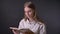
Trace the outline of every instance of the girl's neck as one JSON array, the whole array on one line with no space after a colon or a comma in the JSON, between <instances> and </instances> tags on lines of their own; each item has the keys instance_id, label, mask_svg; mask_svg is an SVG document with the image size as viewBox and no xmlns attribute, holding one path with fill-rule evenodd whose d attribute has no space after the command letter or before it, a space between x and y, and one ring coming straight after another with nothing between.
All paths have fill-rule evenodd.
<instances>
[{"instance_id":1,"label":"girl's neck","mask_svg":"<svg viewBox=\"0 0 60 34\"><path fill-rule=\"evenodd\" d=\"M35 20L32 18L27 19L30 21L28 22L31 22Z\"/></svg>"}]
</instances>

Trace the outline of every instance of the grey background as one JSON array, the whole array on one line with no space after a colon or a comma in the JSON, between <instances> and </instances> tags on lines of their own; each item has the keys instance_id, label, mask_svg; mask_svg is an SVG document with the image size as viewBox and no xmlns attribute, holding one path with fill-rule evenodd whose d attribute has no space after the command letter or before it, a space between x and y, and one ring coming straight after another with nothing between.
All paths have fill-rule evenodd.
<instances>
[{"instance_id":1,"label":"grey background","mask_svg":"<svg viewBox=\"0 0 60 34\"><path fill-rule=\"evenodd\" d=\"M42 18L43 19L44 19L46 25L47 33L48 34L60 34L60 1L58 0L0 0L0 34L14 34L12 32L9 28L10 26L17 27L18 27L19 23L19 21L23 18L24 14L24 10L23 9L24 7L23 6L25 2L30 1L31 1L35 4L37 13L38 13L38 16Z\"/></svg>"}]
</instances>

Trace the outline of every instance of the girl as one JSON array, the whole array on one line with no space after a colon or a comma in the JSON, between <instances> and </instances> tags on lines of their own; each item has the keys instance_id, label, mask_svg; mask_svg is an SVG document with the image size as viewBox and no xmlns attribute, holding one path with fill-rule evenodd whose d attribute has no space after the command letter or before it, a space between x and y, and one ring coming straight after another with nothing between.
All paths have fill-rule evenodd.
<instances>
[{"instance_id":1,"label":"girl","mask_svg":"<svg viewBox=\"0 0 60 34\"><path fill-rule=\"evenodd\" d=\"M24 18L20 21L18 29L25 29L23 28L28 29L30 29L24 33L24 34L28 34L29 33L25 33L27 32L31 31L29 32L32 34L46 34L45 24L40 21L42 20L38 18L35 11L35 5L31 2L26 2L24 5ZM12 30L14 34L20 34L18 31ZM34 33L32 33L32 32L33 32Z\"/></svg>"}]
</instances>

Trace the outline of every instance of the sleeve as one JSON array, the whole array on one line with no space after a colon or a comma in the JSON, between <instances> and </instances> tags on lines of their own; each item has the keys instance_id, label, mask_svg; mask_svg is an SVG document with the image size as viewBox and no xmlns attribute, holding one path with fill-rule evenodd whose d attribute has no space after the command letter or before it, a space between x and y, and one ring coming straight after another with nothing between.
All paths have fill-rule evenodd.
<instances>
[{"instance_id":1,"label":"sleeve","mask_svg":"<svg viewBox=\"0 0 60 34\"><path fill-rule=\"evenodd\" d=\"M39 34L46 34L46 29L45 24L42 24L40 27Z\"/></svg>"},{"instance_id":2,"label":"sleeve","mask_svg":"<svg viewBox=\"0 0 60 34\"><path fill-rule=\"evenodd\" d=\"M18 29L22 29L24 26L23 21L24 23L24 19L22 19L19 23Z\"/></svg>"}]
</instances>

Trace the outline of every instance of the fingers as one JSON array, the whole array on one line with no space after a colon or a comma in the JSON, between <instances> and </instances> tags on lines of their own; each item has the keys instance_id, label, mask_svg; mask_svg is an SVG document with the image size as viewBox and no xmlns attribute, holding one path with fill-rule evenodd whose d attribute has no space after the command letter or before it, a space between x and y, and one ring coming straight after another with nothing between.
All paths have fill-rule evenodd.
<instances>
[{"instance_id":1,"label":"fingers","mask_svg":"<svg viewBox=\"0 0 60 34\"><path fill-rule=\"evenodd\" d=\"M15 34L17 33L13 30L11 31Z\"/></svg>"},{"instance_id":2,"label":"fingers","mask_svg":"<svg viewBox=\"0 0 60 34\"><path fill-rule=\"evenodd\" d=\"M19 34L20 32L16 30L12 30L14 34Z\"/></svg>"}]
</instances>

